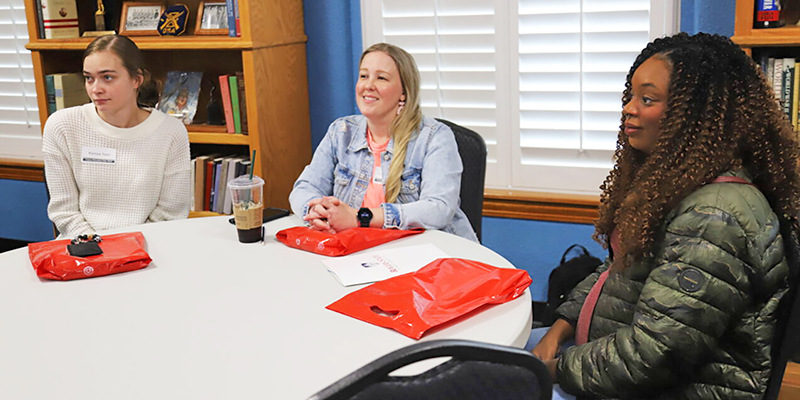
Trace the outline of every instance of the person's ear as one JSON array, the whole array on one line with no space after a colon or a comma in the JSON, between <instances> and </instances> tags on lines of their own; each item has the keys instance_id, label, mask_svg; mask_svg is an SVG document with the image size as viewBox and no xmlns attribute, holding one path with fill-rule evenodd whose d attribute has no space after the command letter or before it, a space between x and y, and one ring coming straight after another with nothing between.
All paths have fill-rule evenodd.
<instances>
[{"instance_id":1,"label":"person's ear","mask_svg":"<svg viewBox=\"0 0 800 400\"><path fill-rule=\"evenodd\" d=\"M134 89L136 90L140 89L139 88L142 84L144 80L144 75L143 75L140 70L139 72L134 79Z\"/></svg>"}]
</instances>

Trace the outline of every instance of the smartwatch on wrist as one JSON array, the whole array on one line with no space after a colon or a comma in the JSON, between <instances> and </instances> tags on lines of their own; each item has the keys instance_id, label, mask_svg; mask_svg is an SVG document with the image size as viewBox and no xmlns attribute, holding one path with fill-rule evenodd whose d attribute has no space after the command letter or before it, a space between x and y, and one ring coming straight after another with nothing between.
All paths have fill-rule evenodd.
<instances>
[{"instance_id":1,"label":"smartwatch on wrist","mask_svg":"<svg viewBox=\"0 0 800 400\"><path fill-rule=\"evenodd\" d=\"M369 208L363 207L358 210L358 211L356 216L360 227L369 227L371 221L373 217L373 214Z\"/></svg>"}]
</instances>

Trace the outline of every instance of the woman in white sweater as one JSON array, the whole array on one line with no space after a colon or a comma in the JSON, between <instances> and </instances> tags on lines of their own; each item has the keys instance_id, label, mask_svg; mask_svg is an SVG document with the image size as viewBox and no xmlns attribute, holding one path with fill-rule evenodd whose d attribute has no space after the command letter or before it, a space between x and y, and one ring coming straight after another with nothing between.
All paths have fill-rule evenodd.
<instances>
[{"instance_id":1,"label":"woman in white sweater","mask_svg":"<svg viewBox=\"0 0 800 400\"><path fill-rule=\"evenodd\" d=\"M181 122L153 108L158 96L157 85L145 68L141 52L131 40L123 36L114 35L96 38L84 52L83 69L85 84L91 103L58 111L49 117L44 127L43 150L47 183L51 197L48 209L49 217L64 237L150 222L187 218L190 208L190 156L187 130Z\"/></svg>"}]
</instances>

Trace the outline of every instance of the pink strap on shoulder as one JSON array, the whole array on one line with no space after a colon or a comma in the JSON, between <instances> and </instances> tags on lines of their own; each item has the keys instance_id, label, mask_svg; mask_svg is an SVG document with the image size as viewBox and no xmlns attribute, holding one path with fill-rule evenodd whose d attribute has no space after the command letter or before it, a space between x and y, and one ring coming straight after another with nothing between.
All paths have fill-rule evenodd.
<instances>
[{"instance_id":1,"label":"pink strap on shoulder","mask_svg":"<svg viewBox=\"0 0 800 400\"><path fill-rule=\"evenodd\" d=\"M601 274L596 282L591 289L581 308L576 328L575 341L577 345L580 345L588 342L589 329L596 304L609 273L608 269Z\"/></svg>"}]
</instances>

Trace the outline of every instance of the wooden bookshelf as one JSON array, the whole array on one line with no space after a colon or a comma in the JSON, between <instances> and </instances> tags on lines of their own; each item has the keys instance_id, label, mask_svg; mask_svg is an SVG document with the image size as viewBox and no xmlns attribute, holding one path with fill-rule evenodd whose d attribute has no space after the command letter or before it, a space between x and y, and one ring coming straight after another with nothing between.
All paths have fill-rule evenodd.
<instances>
[{"instance_id":1,"label":"wooden bookshelf","mask_svg":"<svg viewBox=\"0 0 800 400\"><path fill-rule=\"evenodd\" d=\"M800 16L800 4L796 2L786 2L782 11L783 17L786 21L786 26L778 28L760 29L753 28L754 20L755 0L736 0L735 34L731 39L742 47L748 54L753 55L753 49L767 48L800 47L800 26L796 25ZM781 51L790 50L791 54L795 54L794 49L777 49Z\"/></svg>"},{"instance_id":2,"label":"wooden bookshelf","mask_svg":"<svg viewBox=\"0 0 800 400\"><path fill-rule=\"evenodd\" d=\"M165 4L186 4L191 12L186 35L178 37L138 36L131 38L143 52L149 70L154 78L164 82L168 71L203 71L204 80L215 81L219 75L243 71L249 131L247 135L225 133L224 127L205 126L208 94L201 92L194 124L187 127L192 148L199 144L206 150L210 145L215 152L225 153L234 146L240 150L244 145L249 155L256 149L255 174L265 179L265 206L288 208L288 195L296 178L311 160L311 149L306 54L302 0L239 0L241 37L194 35L194 21L200 0L166 0ZM31 52L42 127L48 117L44 77L51 73L81 71L82 54L93 38L45 39L38 37L38 23L34 6L35 0L24 0L30 41L27 47ZM93 29L96 0L77 0L80 32ZM108 4L122 5L121 0L104 0ZM207 213L194 213L203 216Z\"/></svg>"}]
</instances>

